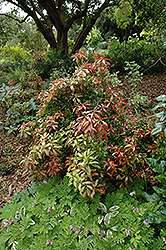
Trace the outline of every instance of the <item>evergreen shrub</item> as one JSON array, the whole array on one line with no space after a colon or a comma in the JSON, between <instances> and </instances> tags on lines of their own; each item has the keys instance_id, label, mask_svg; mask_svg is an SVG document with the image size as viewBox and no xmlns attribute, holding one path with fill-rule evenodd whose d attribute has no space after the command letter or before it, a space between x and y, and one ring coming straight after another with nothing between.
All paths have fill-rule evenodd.
<instances>
[{"instance_id":1,"label":"evergreen shrub","mask_svg":"<svg viewBox=\"0 0 166 250\"><path fill-rule=\"evenodd\" d=\"M147 40L142 39L142 40L137 37L129 37L127 41L122 43L117 39L114 39L112 42L110 39L110 44L108 44L108 48L106 51L107 56L111 61L111 71L119 71L120 73L124 73L125 71L125 61L134 61L139 65L140 65L143 73L148 73L161 72L165 71L165 64L166 64L164 55L166 54L166 47L165 42L161 40L159 43L151 42ZM160 58L162 58L162 63L160 59Z\"/></svg>"},{"instance_id":2,"label":"evergreen shrub","mask_svg":"<svg viewBox=\"0 0 166 250\"><path fill-rule=\"evenodd\" d=\"M127 115L127 106L120 93L116 91L112 85L114 80L117 83L115 76L109 74L109 68L110 62L104 54L100 53L92 55L89 60L89 54L84 51L80 51L73 56L77 66L75 71L71 77L60 78L50 82L49 88L40 92L36 97L39 101L39 110L35 119L27 123L23 123L21 129L21 136L33 137L34 145L31 149L29 155L24 159L24 163L34 174L38 179L49 178L57 174L61 176L68 176L71 184L78 190L83 197L89 196L93 198L96 192L105 193L107 187L112 183L120 187L126 186L136 178L142 176L146 177L146 171L149 169L143 156L149 151L149 155L153 147L149 150L149 145L153 144L153 140L150 127L146 124L143 129L139 124Z\"/></svg>"}]
</instances>

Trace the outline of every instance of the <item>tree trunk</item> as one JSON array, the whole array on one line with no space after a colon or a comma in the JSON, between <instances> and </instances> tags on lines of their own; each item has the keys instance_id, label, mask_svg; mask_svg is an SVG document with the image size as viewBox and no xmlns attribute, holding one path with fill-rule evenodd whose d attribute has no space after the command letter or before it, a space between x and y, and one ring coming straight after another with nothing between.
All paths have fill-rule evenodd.
<instances>
[{"instance_id":1,"label":"tree trunk","mask_svg":"<svg viewBox=\"0 0 166 250\"><path fill-rule=\"evenodd\" d=\"M80 49L87 36L91 30L95 23L98 18L103 10L107 7L109 6L109 0L105 1L100 8L99 8L94 16L92 16L92 18L86 22L86 15L84 18L84 23L83 27L76 40L73 48L71 54L73 54Z\"/></svg>"},{"instance_id":2,"label":"tree trunk","mask_svg":"<svg viewBox=\"0 0 166 250\"><path fill-rule=\"evenodd\" d=\"M76 11L72 16L70 12L66 16L65 9L65 0L27 0L29 1L21 0L5 0L10 3L11 3L20 8L26 13L33 18L39 30L47 41L50 46L58 51L62 50L62 54L68 53L68 48L67 35L73 24L76 20L80 20L84 18L85 22L86 20L88 21L84 23L82 30L78 36L75 42L72 52L73 53L80 49L88 34L91 30L97 19L105 8L107 8L112 1L110 0L105 0L101 6L97 9L93 11L92 10L93 14L89 14L88 11L90 7L91 0L85 0L83 7L81 1L68 1L73 3L77 6ZM57 42L54 35L53 30L53 26L57 31ZM44 15L43 9L47 12Z\"/></svg>"},{"instance_id":3,"label":"tree trunk","mask_svg":"<svg viewBox=\"0 0 166 250\"><path fill-rule=\"evenodd\" d=\"M52 30L46 28L42 25L39 24L41 23L36 22L36 24L42 34L43 34L44 38L45 38L52 49L57 49L57 43L56 41L53 33Z\"/></svg>"}]
</instances>

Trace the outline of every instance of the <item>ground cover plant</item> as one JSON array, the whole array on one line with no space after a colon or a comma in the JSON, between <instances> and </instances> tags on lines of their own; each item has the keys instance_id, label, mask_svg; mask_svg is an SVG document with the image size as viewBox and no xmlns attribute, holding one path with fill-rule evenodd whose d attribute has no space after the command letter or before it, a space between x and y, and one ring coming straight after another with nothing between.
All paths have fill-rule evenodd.
<instances>
[{"instance_id":1,"label":"ground cover plant","mask_svg":"<svg viewBox=\"0 0 166 250\"><path fill-rule=\"evenodd\" d=\"M165 238L166 232L164 227L161 227L159 234L155 229L155 223L149 223L149 215L156 212L159 207L155 202L147 202L140 199L142 185L140 182L135 183L137 187L133 192L133 185L129 189L125 189L108 191L104 199L99 194L92 199L85 199L76 193L72 187L68 185L68 180L66 177L62 180L56 177L37 186L32 187L29 191L31 198L27 192L24 192L15 194L12 202L1 210L0 218L4 220L2 222L3 226L0 245L2 249L81 249L127 249L160 249L166 249Z\"/></svg>"},{"instance_id":2,"label":"ground cover plant","mask_svg":"<svg viewBox=\"0 0 166 250\"><path fill-rule=\"evenodd\" d=\"M20 131L20 137L31 139L33 143L29 153L22 162L31 172L37 181L35 185L24 192L14 195L13 201L0 210L0 216L2 223L1 235L2 239L1 245L2 249L63 249L111 249L155 249L166 249L165 215L165 153L165 110L156 115L160 120L153 128L155 123L133 117L133 113L123 98L122 94L113 87L119 82L116 74L110 75L109 70L110 62L103 53L89 54L84 51L80 51L73 56L77 65L73 75L51 81L46 88L41 88L43 82L41 78L29 84L36 108L32 119L22 124ZM165 108L165 96L158 98L161 103L156 107ZM153 195L153 188L158 193Z\"/></svg>"}]
</instances>

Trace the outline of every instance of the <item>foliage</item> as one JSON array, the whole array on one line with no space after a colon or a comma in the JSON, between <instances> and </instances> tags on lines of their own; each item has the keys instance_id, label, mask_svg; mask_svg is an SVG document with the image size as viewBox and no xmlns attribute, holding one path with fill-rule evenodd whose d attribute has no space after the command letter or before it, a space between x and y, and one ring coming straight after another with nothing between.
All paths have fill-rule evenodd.
<instances>
[{"instance_id":1,"label":"foliage","mask_svg":"<svg viewBox=\"0 0 166 250\"><path fill-rule=\"evenodd\" d=\"M10 46L6 45L0 48L1 51L0 56L4 61L8 61L13 62L21 63L21 62L26 60L30 58L29 57L28 52L20 47L16 46Z\"/></svg>"},{"instance_id":2,"label":"foliage","mask_svg":"<svg viewBox=\"0 0 166 250\"><path fill-rule=\"evenodd\" d=\"M122 29L126 29L127 27L132 21L131 17L132 13L132 8L130 3L126 1L121 2L121 5L117 8L115 8L115 10L114 17L117 23L118 27L121 27Z\"/></svg>"},{"instance_id":3,"label":"foliage","mask_svg":"<svg viewBox=\"0 0 166 250\"><path fill-rule=\"evenodd\" d=\"M39 117L44 115L46 119L37 118L34 130L32 128L32 123L22 125L22 133L27 135L33 133L36 146L31 151L29 156L25 161L26 166L28 166L36 172L36 166L38 165L37 169L44 173L46 165L44 160L48 160L47 168L51 168L52 162L56 157L55 154L52 160L50 153L45 151L45 147L50 150L55 148L52 138L57 138L57 143L62 148L62 152L66 152L61 155L63 162L66 157L71 157L72 153L78 154L77 149L65 146L61 139L66 140L69 132L71 137L77 141L79 133L85 133L84 141L88 140L89 135L93 138L99 136L99 140L101 140L103 136L107 141L108 125L104 120L104 116L111 115L115 113L114 109L119 108L121 104L117 100L121 98L112 89L107 87L109 80L107 70L107 66L109 63L106 58L99 55L95 55L92 63L88 63L86 62L82 65L81 61L87 58L85 53L81 52L74 56L78 63L78 67L73 75L72 79L65 78L61 78L51 82L49 90L42 91L38 97L40 101ZM48 143L42 141L45 135L51 141ZM83 166L84 164L86 152L89 152L89 149L84 148L85 152L85 156L83 153ZM91 104L86 103L90 96ZM105 97L111 98L104 103ZM64 169L69 165L62 164ZM46 134L44 135L45 131L53 135ZM93 198L94 193L92 188L92 196ZM75 119L75 126L72 125ZM92 109L88 111L85 110L90 109L90 105ZM75 159L70 158L70 162ZM53 167L55 167L55 162L53 162ZM46 123L49 119L50 124ZM72 169L71 165L68 170ZM105 110L110 110L109 113ZM37 123L42 125L37 126ZM62 133L65 129L65 134ZM53 127L54 123L57 125ZM41 153L44 152L45 156ZM93 179L91 184L93 185ZM42 170L44 167L44 172ZM87 177L85 176L85 181Z\"/></svg>"},{"instance_id":4,"label":"foliage","mask_svg":"<svg viewBox=\"0 0 166 250\"><path fill-rule=\"evenodd\" d=\"M137 86L142 83L141 82L143 73L140 73L140 69L141 67L133 61L131 62L125 62L126 65L125 70L128 72L125 78L128 79L128 82L132 88L131 95L130 94L129 104L134 106L136 109L142 106L144 106L149 103L147 96L143 95L142 93L137 91Z\"/></svg>"},{"instance_id":5,"label":"foliage","mask_svg":"<svg viewBox=\"0 0 166 250\"><path fill-rule=\"evenodd\" d=\"M93 27L91 31L87 37L86 39L86 43L88 46L88 47L92 48L96 48L99 44L100 43L101 43L103 39L102 38L100 31L95 27Z\"/></svg>"},{"instance_id":6,"label":"foliage","mask_svg":"<svg viewBox=\"0 0 166 250\"><path fill-rule=\"evenodd\" d=\"M166 144L165 140L166 136L165 131L166 130L165 125L165 95L164 95L156 97L158 101L160 101L157 105L153 110L158 110L156 109L161 108L164 110L159 113L156 114L157 119L160 119L160 122L155 123L155 127L152 131L153 136L154 135L158 134L158 143L160 147L157 151L152 154L153 158L148 158L147 160L148 164L152 167L152 169L156 174L155 178L157 179L159 184L158 185L153 187L154 193L150 195L146 193L143 194L148 201L156 201L160 204L160 208L155 214L151 214L149 215L150 221L157 223L165 222L166 221L165 217L166 213Z\"/></svg>"},{"instance_id":7,"label":"foliage","mask_svg":"<svg viewBox=\"0 0 166 250\"><path fill-rule=\"evenodd\" d=\"M34 188L30 188L31 197L24 191L19 194L15 194L13 201L0 209L0 219L2 219L1 241L0 243L1 249L43 249L47 247L49 249L81 249L101 249L105 250L110 248L114 250L121 249L144 249L151 250L154 245L158 249L166 249L164 239L166 233L164 229L160 230L158 237L154 237L156 232L147 219L148 213L154 213L158 208L154 202L139 203L136 198L137 194L135 191L119 190L115 192L108 192L104 200L98 195L92 200L84 199L75 192L68 184L67 177L62 180L56 177L46 183L46 181L36 188L36 193L33 192ZM139 184L139 191L141 187Z\"/></svg>"},{"instance_id":8,"label":"foliage","mask_svg":"<svg viewBox=\"0 0 166 250\"><path fill-rule=\"evenodd\" d=\"M136 36L137 37L129 37L127 41L122 43L115 37L112 42L111 38L109 43L108 41L108 49L106 53L107 57L111 60L111 70L118 71L122 73L126 72L125 71L125 61L132 62L130 61L135 61L137 64L141 66L141 71L146 73L157 72L161 72L165 70L165 65L164 67L165 61L164 56L162 56L166 54L166 47L163 39L162 38L156 43L157 42L152 42L149 40L144 39L140 39ZM162 63L160 59L160 58L162 58Z\"/></svg>"},{"instance_id":9,"label":"foliage","mask_svg":"<svg viewBox=\"0 0 166 250\"><path fill-rule=\"evenodd\" d=\"M4 133L14 133L18 134L20 125L23 121L26 122L33 120L35 117L37 109L38 111L38 106L36 102L34 94L35 94L43 88L45 84L40 77L35 77L31 76L33 80L32 82L27 82L29 76L27 75L26 75L24 80L22 77L22 83L21 81L18 85L13 78L7 83L3 83L0 89L1 110L0 115L0 124L2 125L1 129L4 130Z\"/></svg>"},{"instance_id":10,"label":"foliage","mask_svg":"<svg viewBox=\"0 0 166 250\"><path fill-rule=\"evenodd\" d=\"M165 28L165 24L166 16L165 4L163 0L152 1L150 0L133 0L131 1L118 1L116 6L110 6L102 12L96 23L97 27L100 31L104 40L108 42L108 40L113 36L117 36L121 42L128 40L129 36L134 36L134 34L140 35L141 32L149 26L153 29L156 27L164 32ZM128 60L126 57L126 61ZM132 59L132 61L134 60L136 59ZM136 62L139 63L141 62Z\"/></svg>"},{"instance_id":11,"label":"foliage","mask_svg":"<svg viewBox=\"0 0 166 250\"><path fill-rule=\"evenodd\" d=\"M166 137L166 102L165 104L166 100L166 95L161 95L156 98L159 102L156 107L153 108L153 112L154 111L160 108L160 109L164 109L162 111L156 114L157 119L159 119L159 123L158 121L155 125L155 127L152 132L153 135L158 134L161 132L163 132L165 139Z\"/></svg>"},{"instance_id":12,"label":"foliage","mask_svg":"<svg viewBox=\"0 0 166 250\"><path fill-rule=\"evenodd\" d=\"M153 151L153 139L150 135L151 129L146 126L141 129L139 123L126 118L126 104L120 93L115 90L112 85L117 84L117 76L109 74L109 61L104 55L100 53L93 55L80 51L73 56L77 66L75 71L71 77L61 78L54 80L49 84L49 88L40 92L36 97L39 102L39 110L35 120L27 123L23 123L21 127L21 135L26 137L33 136L34 144L29 154L24 160L24 164L34 173L35 177L42 179L42 177L49 178L54 174L58 174L62 176L67 175L72 185L78 190L83 197L89 196L93 198L96 192L105 193L106 189L110 182L121 187L128 186L128 183L141 176L148 178L148 174L149 169L144 158L147 152ZM149 149L149 144L152 144L151 149ZM145 168L148 170L146 174Z\"/></svg>"},{"instance_id":13,"label":"foliage","mask_svg":"<svg viewBox=\"0 0 166 250\"><path fill-rule=\"evenodd\" d=\"M12 40L15 40L15 45L17 45L17 43L15 39L12 39L16 37L16 34L18 34L20 30L20 26L19 23L12 19L9 19L2 15L0 17L0 36L1 34L0 41L0 46L3 46L8 43L8 46Z\"/></svg>"},{"instance_id":14,"label":"foliage","mask_svg":"<svg viewBox=\"0 0 166 250\"><path fill-rule=\"evenodd\" d=\"M136 23L141 26L144 26L148 24L146 23L150 23L153 25L157 24L158 25L162 24L163 25L165 21L165 17L166 13L165 6L164 2L161 0L154 1L148 0L140 0L139 2L135 0L132 1L132 5L136 18Z\"/></svg>"},{"instance_id":15,"label":"foliage","mask_svg":"<svg viewBox=\"0 0 166 250\"><path fill-rule=\"evenodd\" d=\"M72 49L72 53L74 53L80 49L84 42L88 34L91 30L102 11L110 5L117 5L116 1L112 1L108 0L103 2L100 0L97 1L91 0L89 1L83 1L79 2L67 1L59 2L53 1L49 1L49 5L44 1L32 1L24 3L18 1L12 2L13 7L15 7L15 14L14 18L19 20L16 9L23 10L27 15L33 19L38 29L42 34L47 41L51 48L59 51L63 50L62 54L68 53L68 42L67 38L69 30L71 30L74 24L80 23L81 29L75 41ZM1 3L5 2L10 3L10 1L1 1Z\"/></svg>"},{"instance_id":16,"label":"foliage","mask_svg":"<svg viewBox=\"0 0 166 250\"><path fill-rule=\"evenodd\" d=\"M1 74L5 76L3 79L0 79L0 86L4 83L5 85L9 81L14 80L16 83L23 82L26 80L26 84L37 76L37 74L34 70L31 65L32 64L32 60L31 53L27 50L24 49L19 46L11 46L6 44L6 45L1 48L1 56L0 65L2 70Z\"/></svg>"},{"instance_id":17,"label":"foliage","mask_svg":"<svg viewBox=\"0 0 166 250\"><path fill-rule=\"evenodd\" d=\"M65 77L72 74L74 70L74 66L75 66L70 57L66 55L64 56L61 55L61 52L57 52L54 48L54 50L49 48L46 52L43 52L39 51L35 53L34 54L33 58L32 67L34 67L38 74L39 75L43 78L41 79L46 79L50 78L50 80L54 80L56 79Z\"/></svg>"},{"instance_id":18,"label":"foliage","mask_svg":"<svg viewBox=\"0 0 166 250\"><path fill-rule=\"evenodd\" d=\"M27 22L19 24L19 28L17 33L16 33L14 37L10 42L12 45L12 43L16 44L17 40L21 47L29 50L31 54L35 54L37 51L41 51L41 53L47 49L48 44L41 33L37 28L35 24L36 23L31 20L28 20Z\"/></svg>"}]
</instances>

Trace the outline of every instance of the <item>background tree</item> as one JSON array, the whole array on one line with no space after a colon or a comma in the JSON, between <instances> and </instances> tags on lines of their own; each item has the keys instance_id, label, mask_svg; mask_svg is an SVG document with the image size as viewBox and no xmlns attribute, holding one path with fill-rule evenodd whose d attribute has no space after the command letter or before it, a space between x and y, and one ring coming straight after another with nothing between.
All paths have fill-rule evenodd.
<instances>
[{"instance_id":1,"label":"background tree","mask_svg":"<svg viewBox=\"0 0 166 250\"><path fill-rule=\"evenodd\" d=\"M68 47L68 32L72 27L74 23L79 21L81 26L81 30L78 35L74 42L72 53L80 49L88 34L91 30L103 10L110 6L117 6L120 0L113 0L115 1L107 0L104 1L100 0L86 0L82 1L72 0L47 0L49 1L41 0L31 0L27 1L23 0L1 0L1 3L7 2L13 4L15 8L15 10L20 9L28 15L24 18L30 17L34 20L39 30L53 49L62 50L67 53ZM55 29L56 33L57 38L55 38Z\"/></svg>"},{"instance_id":2,"label":"background tree","mask_svg":"<svg viewBox=\"0 0 166 250\"><path fill-rule=\"evenodd\" d=\"M128 1L120 1L118 6L112 6L104 10L98 19L96 23L97 28L101 31L102 36L105 40L109 40L110 37L115 34L121 41L127 40L129 35L130 36L135 33L140 34L148 25L160 27L163 31L165 29L166 21L166 2L162 0L155 0L157 1L149 0L132 0Z\"/></svg>"},{"instance_id":3,"label":"background tree","mask_svg":"<svg viewBox=\"0 0 166 250\"><path fill-rule=\"evenodd\" d=\"M11 46L20 46L25 49L33 52L36 51L42 51L46 50L48 44L41 33L37 28L33 20L32 19L27 21L28 22L20 23L16 20L9 18L4 17L6 16L0 16L0 46L8 45Z\"/></svg>"}]
</instances>

